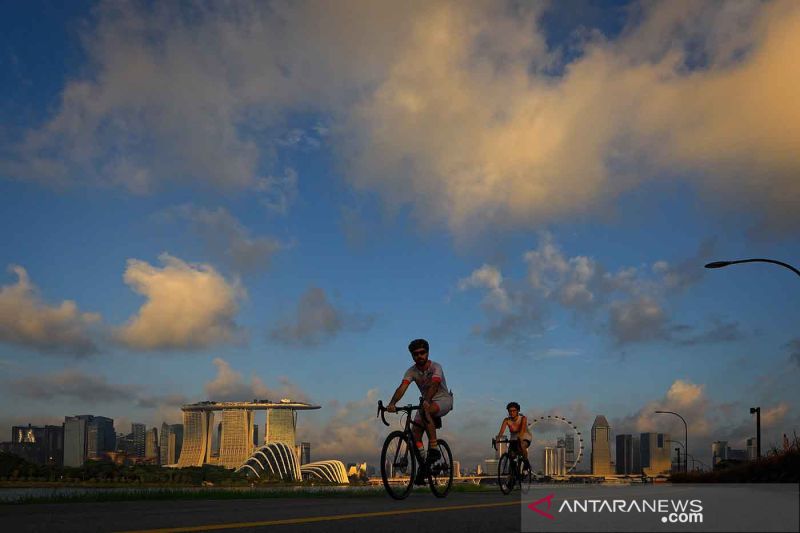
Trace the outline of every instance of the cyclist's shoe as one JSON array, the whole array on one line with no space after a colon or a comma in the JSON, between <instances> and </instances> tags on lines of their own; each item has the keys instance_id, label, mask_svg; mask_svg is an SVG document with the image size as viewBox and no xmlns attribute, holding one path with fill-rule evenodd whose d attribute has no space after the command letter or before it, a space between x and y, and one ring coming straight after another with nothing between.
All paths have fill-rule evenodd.
<instances>
[{"instance_id":1,"label":"cyclist's shoe","mask_svg":"<svg viewBox=\"0 0 800 533\"><path fill-rule=\"evenodd\" d=\"M441 458L441 452L436 448L429 448L426 459L426 463L429 465L433 464Z\"/></svg>"}]
</instances>

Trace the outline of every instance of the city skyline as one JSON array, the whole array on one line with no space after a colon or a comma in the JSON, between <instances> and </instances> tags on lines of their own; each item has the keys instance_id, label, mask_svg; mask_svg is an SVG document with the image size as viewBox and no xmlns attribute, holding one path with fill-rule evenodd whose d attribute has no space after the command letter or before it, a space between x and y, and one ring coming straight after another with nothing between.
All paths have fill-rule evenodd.
<instances>
[{"instance_id":1,"label":"city skyline","mask_svg":"<svg viewBox=\"0 0 800 533\"><path fill-rule=\"evenodd\" d=\"M421 2L409 8L390 2L296 2L274 11L267 2L201 3L32 2L11 3L0 25L0 376L0 441L9 441L12 426L62 424L65 417L89 413L153 427L182 422L180 407L193 402L291 398L323 407L298 420L297 439L314 444L314 456L374 464L387 430L374 416L378 399L387 402L412 362L406 347L414 337L430 340L430 359L441 364L455 402L440 431L464 466L492 457L491 441L511 400L529 417L565 415L588 437L595 416L602 412L615 434L663 433L682 441L683 423L653 411L675 411L687 418L690 455L706 458L714 440L741 451L755 432L751 407L761 407L762 453L800 427L799 278L777 265L751 264L706 271L708 261L766 257L800 265L800 102L785 88L800 85L800 4L791 1L730 3L612 2L605 5L550 3ZM414 385L400 403L417 403Z\"/></svg>"}]
</instances>

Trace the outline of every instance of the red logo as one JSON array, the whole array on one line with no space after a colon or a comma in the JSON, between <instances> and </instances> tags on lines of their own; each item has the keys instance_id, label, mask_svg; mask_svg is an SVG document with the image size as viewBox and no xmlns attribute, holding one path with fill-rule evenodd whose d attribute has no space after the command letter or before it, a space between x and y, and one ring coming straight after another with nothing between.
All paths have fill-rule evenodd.
<instances>
[{"instance_id":1,"label":"red logo","mask_svg":"<svg viewBox=\"0 0 800 533\"><path fill-rule=\"evenodd\" d=\"M554 519L554 516L548 513L537 508L537 504L538 505L546 501L548 511L551 507L552 503L552 499L555 494L551 494L528 505L529 509L549 519Z\"/></svg>"}]
</instances>

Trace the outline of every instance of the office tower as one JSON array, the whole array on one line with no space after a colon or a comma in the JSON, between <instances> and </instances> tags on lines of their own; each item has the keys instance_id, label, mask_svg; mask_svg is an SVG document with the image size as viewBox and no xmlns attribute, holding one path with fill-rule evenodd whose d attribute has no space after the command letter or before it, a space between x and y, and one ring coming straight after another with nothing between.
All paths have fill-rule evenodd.
<instances>
[{"instance_id":1,"label":"office tower","mask_svg":"<svg viewBox=\"0 0 800 533\"><path fill-rule=\"evenodd\" d=\"M254 411L243 409L224 409L222 413L219 464L231 468L236 468L244 463L250 456L253 451L253 427Z\"/></svg>"},{"instance_id":2,"label":"office tower","mask_svg":"<svg viewBox=\"0 0 800 533\"><path fill-rule=\"evenodd\" d=\"M454 477L461 477L462 475L460 465L460 461L454 460L453 463L453 473Z\"/></svg>"},{"instance_id":3,"label":"office tower","mask_svg":"<svg viewBox=\"0 0 800 533\"><path fill-rule=\"evenodd\" d=\"M591 457L591 471L593 475L608 475L613 473L611 469L610 448L610 427L606 419L603 415L598 415L595 420L592 426L591 433L592 448Z\"/></svg>"},{"instance_id":4,"label":"office tower","mask_svg":"<svg viewBox=\"0 0 800 533\"><path fill-rule=\"evenodd\" d=\"M72 417L65 417L64 428L64 466L75 467L79 467L83 465L87 458L87 425L90 415L81 415Z\"/></svg>"},{"instance_id":5,"label":"office tower","mask_svg":"<svg viewBox=\"0 0 800 533\"><path fill-rule=\"evenodd\" d=\"M307 464L311 462L311 444L308 442L302 442L296 446L296 451L297 459L300 465Z\"/></svg>"},{"instance_id":6,"label":"office tower","mask_svg":"<svg viewBox=\"0 0 800 533\"><path fill-rule=\"evenodd\" d=\"M64 446L64 430L63 426L46 425L44 428L44 465L63 466Z\"/></svg>"},{"instance_id":7,"label":"office tower","mask_svg":"<svg viewBox=\"0 0 800 533\"><path fill-rule=\"evenodd\" d=\"M132 455L136 457L145 457L145 442L146 428L145 424L139 423L132 423L131 427L131 431L133 438L133 446Z\"/></svg>"},{"instance_id":8,"label":"office tower","mask_svg":"<svg viewBox=\"0 0 800 533\"><path fill-rule=\"evenodd\" d=\"M150 463L159 464L160 453L158 443L158 436L157 429L154 427L147 431L146 430L145 445L145 459Z\"/></svg>"},{"instance_id":9,"label":"office tower","mask_svg":"<svg viewBox=\"0 0 800 533\"><path fill-rule=\"evenodd\" d=\"M172 464L168 460L169 444L170 426L166 422L162 422L161 431L159 437L159 464L165 465L168 464Z\"/></svg>"},{"instance_id":10,"label":"office tower","mask_svg":"<svg viewBox=\"0 0 800 533\"><path fill-rule=\"evenodd\" d=\"M669 445L669 434L661 433L640 433L640 446L641 468L646 475L650 475L665 474L671 472L671 449Z\"/></svg>"},{"instance_id":11,"label":"office tower","mask_svg":"<svg viewBox=\"0 0 800 533\"><path fill-rule=\"evenodd\" d=\"M99 460L103 458L107 452L114 451L116 444L116 435L113 423L113 419L101 416L91 416L86 425L87 437L87 455L88 459Z\"/></svg>"},{"instance_id":12,"label":"office tower","mask_svg":"<svg viewBox=\"0 0 800 533\"><path fill-rule=\"evenodd\" d=\"M712 444L712 467L720 462L728 459L728 441L714 441Z\"/></svg>"},{"instance_id":13,"label":"office tower","mask_svg":"<svg viewBox=\"0 0 800 533\"><path fill-rule=\"evenodd\" d=\"M169 426L168 447L168 451L165 464L177 464L181 453L183 442L183 424L174 424Z\"/></svg>"},{"instance_id":14,"label":"office tower","mask_svg":"<svg viewBox=\"0 0 800 533\"><path fill-rule=\"evenodd\" d=\"M757 460L757 443L755 437L747 438L746 445L746 452L747 460L752 461Z\"/></svg>"},{"instance_id":15,"label":"office tower","mask_svg":"<svg viewBox=\"0 0 800 533\"><path fill-rule=\"evenodd\" d=\"M565 460L568 465L573 465L576 459L575 450L575 436L571 434L567 434L564 439L565 445Z\"/></svg>"}]
</instances>

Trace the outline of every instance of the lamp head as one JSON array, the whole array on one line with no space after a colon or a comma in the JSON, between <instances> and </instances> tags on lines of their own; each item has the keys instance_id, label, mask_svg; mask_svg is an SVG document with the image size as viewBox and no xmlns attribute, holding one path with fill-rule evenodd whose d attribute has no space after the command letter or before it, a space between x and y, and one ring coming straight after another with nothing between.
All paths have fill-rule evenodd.
<instances>
[{"instance_id":1,"label":"lamp head","mask_svg":"<svg viewBox=\"0 0 800 533\"><path fill-rule=\"evenodd\" d=\"M716 262L711 262L705 265L705 268L712 269L720 268L728 266L732 263L728 261L714 261Z\"/></svg>"}]
</instances>

